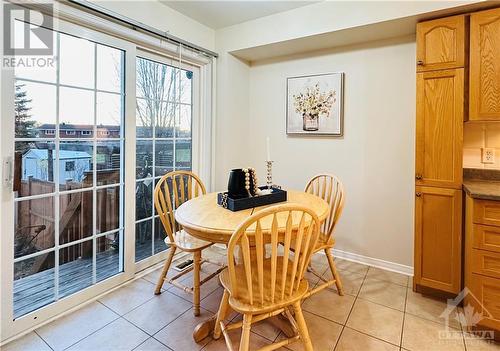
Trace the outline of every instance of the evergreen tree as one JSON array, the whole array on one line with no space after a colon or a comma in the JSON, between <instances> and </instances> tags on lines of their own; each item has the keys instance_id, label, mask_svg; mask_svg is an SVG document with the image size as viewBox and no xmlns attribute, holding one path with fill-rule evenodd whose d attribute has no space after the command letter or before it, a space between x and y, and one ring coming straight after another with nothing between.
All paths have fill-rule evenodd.
<instances>
[{"instance_id":1,"label":"evergreen tree","mask_svg":"<svg viewBox=\"0 0 500 351\"><path fill-rule=\"evenodd\" d=\"M15 129L16 137L23 138L36 137L36 132L34 128L35 124L35 121L31 120L31 116L29 112L32 108L28 106L32 100L27 98L27 92L23 88L25 84L16 84L15 89Z\"/></svg>"}]
</instances>

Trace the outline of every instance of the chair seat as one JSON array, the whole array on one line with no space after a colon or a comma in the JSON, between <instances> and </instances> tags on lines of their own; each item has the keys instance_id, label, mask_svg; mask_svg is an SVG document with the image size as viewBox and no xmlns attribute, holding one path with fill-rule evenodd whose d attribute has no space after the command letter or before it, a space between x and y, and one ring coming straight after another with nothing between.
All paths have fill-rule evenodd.
<instances>
[{"instance_id":1,"label":"chair seat","mask_svg":"<svg viewBox=\"0 0 500 351\"><path fill-rule=\"evenodd\" d=\"M281 299L282 290L281 285L281 278L283 270L283 258L278 256L277 266L275 298L272 302L271 291L271 259L264 259L263 264L264 278L265 276L263 290L264 292L263 301L261 301L258 275L258 271L252 272L253 305L250 304L249 290L247 286L245 270L243 264L237 265L235 267L237 281L236 286L238 295L236 298L231 290L229 272L227 269L220 273L220 278L221 283L230 294L229 303L233 309L240 313L246 313L259 314L278 309L291 304L296 301L301 299L308 291L308 282L305 278L299 283L299 287L293 294L287 295L291 285L288 282L292 280L288 278L284 288L285 294L283 299ZM293 269L293 262L288 260L287 276L290 277Z\"/></svg>"},{"instance_id":2,"label":"chair seat","mask_svg":"<svg viewBox=\"0 0 500 351\"><path fill-rule=\"evenodd\" d=\"M200 239L194 237L189 234L183 230L176 232L174 238L175 240L174 245L183 251L188 252L192 252L202 250L213 245L213 243ZM169 245L173 244L166 237L165 242L168 246Z\"/></svg>"}]
</instances>

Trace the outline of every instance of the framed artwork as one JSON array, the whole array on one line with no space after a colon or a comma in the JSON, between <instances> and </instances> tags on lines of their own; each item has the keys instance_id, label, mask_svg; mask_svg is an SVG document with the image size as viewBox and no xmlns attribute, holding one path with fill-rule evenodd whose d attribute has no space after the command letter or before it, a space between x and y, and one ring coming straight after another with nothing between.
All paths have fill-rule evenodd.
<instances>
[{"instance_id":1,"label":"framed artwork","mask_svg":"<svg viewBox=\"0 0 500 351\"><path fill-rule=\"evenodd\" d=\"M322 74L287 78L287 98L286 121L286 134L338 136L343 136L343 95L344 73L330 73L328 74Z\"/></svg>"}]
</instances>

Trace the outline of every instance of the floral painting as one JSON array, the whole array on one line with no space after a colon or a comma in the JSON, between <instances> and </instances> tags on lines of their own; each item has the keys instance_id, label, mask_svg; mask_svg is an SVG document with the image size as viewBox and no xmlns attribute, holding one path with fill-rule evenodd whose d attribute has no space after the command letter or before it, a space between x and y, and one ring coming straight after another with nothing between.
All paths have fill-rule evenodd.
<instances>
[{"instance_id":1,"label":"floral painting","mask_svg":"<svg viewBox=\"0 0 500 351\"><path fill-rule=\"evenodd\" d=\"M287 78L287 134L303 134L322 135L343 136L343 73L325 74Z\"/></svg>"}]
</instances>

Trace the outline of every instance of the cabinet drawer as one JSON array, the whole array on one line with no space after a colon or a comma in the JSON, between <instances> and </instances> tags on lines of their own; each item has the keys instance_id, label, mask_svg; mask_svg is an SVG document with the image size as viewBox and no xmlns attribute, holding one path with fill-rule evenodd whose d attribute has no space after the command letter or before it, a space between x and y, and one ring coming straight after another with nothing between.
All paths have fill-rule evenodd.
<instances>
[{"instance_id":1,"label":"cabinet drawer","mask_svg":"<svg viewBox=\"0 0 500 351\"><path fill-rule=\"evenodd\" d=\"M500 253L493 252L475 249L472 249L472 272L475 273L481 274L500 279Z\"/></svg>"},{"instance_id":2,"label":"cabinet drawer","mask_svg":"<svg viewBox=\"0 0 500 351\"><path fill-rule=\"evenodd\" d=\"M479 224L483 224L496 226L500 226L500 201L479 200L475 200L474 205L473 222Z\"/></svg>"},{"instance_id":3,"label":"cabinet drawer","mask_svg":"<svg viewBox=\"0 0 500 351\"><path fill-rule=\"evenodd\" d=\"M480 325L500 330L500 279L492 278L475 274L471 274L471 281L468 286L474 296L468 295L466 297L466 304L468 303L472 305L477 313L482 313L483 318L479 323Z\"/></svg>"},{"instance_id":4,"label":"cabinet drawer","mask_svg":"<svg viewBox=\"0 0 500 351\"><path fill-rule=\"evenodd\" d=\"M482 225L478 224L473 224L473 248L482 249L491 251L500 252L500 227Z\"/></svg>"}]
</instances>

